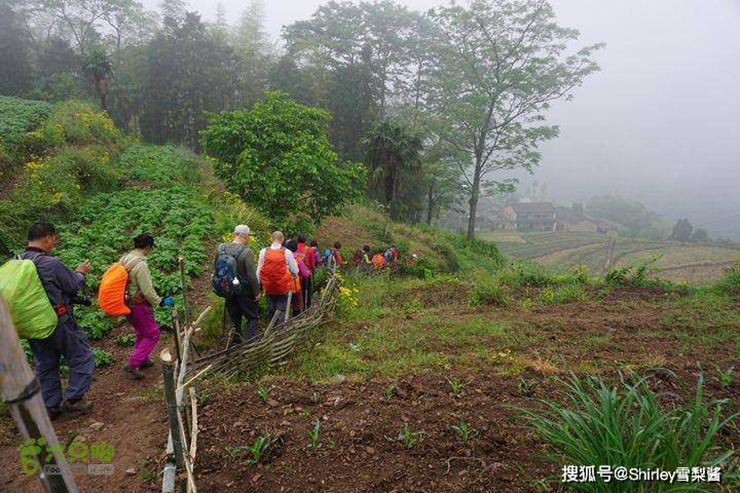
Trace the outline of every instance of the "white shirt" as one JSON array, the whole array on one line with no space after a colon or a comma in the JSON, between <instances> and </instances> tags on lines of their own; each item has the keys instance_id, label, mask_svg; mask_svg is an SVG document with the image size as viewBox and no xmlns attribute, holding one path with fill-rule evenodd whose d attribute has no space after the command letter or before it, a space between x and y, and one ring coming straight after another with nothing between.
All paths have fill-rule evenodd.
<instances>
[{"instance_id":1,"label":"white shirt","mask_svg":"<svg viewBox=\"0 0 740 493\"><path fill-rule=\"evenodd\" d=\"M299 272L297 262L291 251L285 248L285 257L288 267L288 268L292 275L298 276ZM261 282L261 271L264 261L264 259L267 248L263 248L259 253L259 257L257 269L257 276L258 282ZM272 250L277 250L282 248L282 245L279 243L273 243L269 248Z\"/></svg>"}]
</instances>

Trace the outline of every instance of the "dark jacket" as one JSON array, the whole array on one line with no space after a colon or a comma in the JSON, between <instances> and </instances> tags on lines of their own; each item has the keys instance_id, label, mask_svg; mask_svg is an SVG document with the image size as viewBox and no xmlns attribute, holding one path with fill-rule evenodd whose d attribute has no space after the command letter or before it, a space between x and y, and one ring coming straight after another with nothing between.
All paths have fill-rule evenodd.
<instances>
[{"instance_id":1,"label":"dark jacket","mask_svg":"<svg viewBox=\"0 0 740 493\"><path fill-rule=\"evenodd\" d=\"M77 294L77 292L85 286L85 277L82 273L71 270L67 267L57 258L50 255L39 249L30 247L20 254L21 259L35 260L38 275L50 301L53 306L66 305L70 305L71 298ZM66 317L60 317L60 321Z\"/></svg>"},{"instance_id":2,"label":"dark jacket","mask_svg":"<svg viewBox=\"0 0 740 493\"><path fill-rule=\"evenodd\" d=\"M260 288L256 273L256 267L252 251L247 247L233 243L226 243L219 245L214 262L214 269L218 259L218 255L223 247L228 254L235 255L241 247L243 250L236 259L237 261L237 275L248 295L254 298L260 293Z\"/></svg>"}]
</instances>

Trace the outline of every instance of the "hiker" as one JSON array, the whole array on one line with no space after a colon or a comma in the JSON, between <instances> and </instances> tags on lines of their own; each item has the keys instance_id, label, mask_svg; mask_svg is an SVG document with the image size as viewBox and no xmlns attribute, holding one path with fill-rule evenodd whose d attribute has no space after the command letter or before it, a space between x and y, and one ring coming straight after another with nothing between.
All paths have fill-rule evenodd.
<instances>
[{"instance_id":1,"label":"hiker","mask_svg":"<svg viewBox=\"0 0 740 493\"><path fill-rule=\"evenodd\" d=\"M234 328L231 344L238 344L252 339L258 336L258 324L260 316L259 301L261 293L252 251L248 246L251 242L251 229L246 225L237 225L234 230L232 243L219 244L214 265L214 290L219 295L225 298L225 309ZM225 281L229 285L225 289L217 287L224 277L231 277ZM233 284L237 285L235 290Z\"/></svg>"},{"instance_id":2,"label":"hiker","mask_svg":"<svg viewBox=\"0 0 740 493\"><path fill-rule=\"evenodd\" d=\"M387 251L385 255L387 263L390 265L397 263L398 259L399 253L395 245L392 245Z\"/></svg>"},{"instance_id":3,"label":"hiker","mask_svg":"<svg viewBox=\"0 0 740 493\"><path fill-rule=\"evenodd\" d=\"M337 266L342 267L345 263L340 251L342 247L341 242L335 242L333 247L325 250L323 262L327 265L331 265L331 262L335 262Z\"/></svg>"},{"instance_id":4,"label":"hiker","mask_svg":"<svg viewBox=\"0 0 740 493\"><path fill-rule=\"evenodd\" d=\"M369 245L364 245L362 250L362 254L358 268L359 272L365 272L369 271L372 267L372 261L370 255L370 250L371 250Z\"/></svg>"},{"instance_id":5,"label":"hiker","mask_svg":"<svg viewBox=\"0 0 740 493\"><path fill-rule=\"evenodd\" d=\"M174 303L172 297L161 298L153 287L151 271L147 263L147 257L155 245L154 239L149 233L142 233L133 239L134 249L122 257L118 263L127 268L129 277L126 292L127 303L131 312L126 318L135 330L135 342L134 349L123 368L125 376L133 380L140 380L146 377L140 369L150 367L154 364L149 356L159 340L161 334L152 309L159 306L172 307Z\"/></svg>"},{"instance_id":6,"label":"hiker","mask_svg":"<svg viewBox=\"0 0 740 493\"><path fill-rule=\"evenodd\" d=\"M386 266L386 261L384 256L382 252L382 250L377 250L375 254L373 255L372 260L372 264L376 270L379 270Z\"/></svg>"},{"instance_id":7,"label":"hiker","mask_svg":"<svg viewBox=\"0 0 740 493\"><path fill-rule=\"evenodd\" d=\"M284 323L288 297L294 277L298 276L299 272L297 263L291 251L283 247L284 236L282 232L276 231L271 234L271 246L260 250L257 271L257 278L267 296L268 319L271 321L276 311L279 312L277 323Z\"/></svg>"},{"instance_id":8,"label":"hiker","mask_svg":"<svg viewBox=\"0 0 740 493\"><path fill-rule=\"evenodd\" d=\"M311 247L306 243L307 239L304 234L299 234L297 237L297 249L294 255L299 262L299 272L300 270L300 260L302 260L308 271L309 275L305 277L301 276L301 286L303 302L304 307L307 308L310 306L310 301L313 290L312 281L312 273L315 268L314 262L315 258Z\"/></svg>"},{"instance_id":9,"label":"hiker","mask_svg":"<svg viewBox=\"0 0 740 493\"><path fill-rule=\"evenodd\" d=\"M312 240L310 246L310 251L313 255L313 266L312 271L319 267L323 262L323 261L317 240Z\"/></svg>"},{"instance_id":10,"label":"hiker","mask_svg":"<svg viewBox=\"0 0 740 493\"><path fill-rule=\"evenodd\" d=\"M53 225L47 222L37 222L29 227L27 238L28 242L26 250L18 256L19 259L32 260L36 267L39 279L59 320L51 335L42 339L28 339L29 345L34 356L37 375L40 382L43 399L49 415L53 419L63 413L89 413L94 403L83 399L91 385L94 369L94 356L85 333L78 325L71 305L73 299L86 283L85 275L89 272L91 265L88 259L76 267L75 271L70 270L57 258L50 255L60 240ZM60 360L63 355L69 369L69 381L63 398L60 374Z\"/></svg>"},{"instance_id":11,"label":"hiker","mask_svg":"<svg viewBox=\"0 0 740 493\"><path fill-rule=\"evenodd\" d=\"M304 256L298 253L298 243L294 240L290 240L286 243L285 247L294 254L298 269L298 282L292 291L292 313L296 315L304 310L305 307L304 288L311 274L304 260Z\"/></svg>"}]
</instances>

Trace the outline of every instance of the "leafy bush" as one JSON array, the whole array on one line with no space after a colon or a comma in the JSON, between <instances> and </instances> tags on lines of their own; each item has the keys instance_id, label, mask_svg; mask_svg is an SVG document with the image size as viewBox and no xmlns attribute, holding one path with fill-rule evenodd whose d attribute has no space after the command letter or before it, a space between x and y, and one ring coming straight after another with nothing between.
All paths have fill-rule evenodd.
<instances>
[{"instance_id":1,"label":"leafy bush","mask_svg":"<svg viewBox=\"0 0 740 493\"><path fill-rule=\"evenodd\" d=\"M738 263L726 270L722 278L718 282L716 286L720 292L734 296L740 296L740 263Z\"/></svg>"},{"instance_id":2,"label":"leafy bush","mask_svg":"<svg viewBox=\"0 0 740 493\"><path fill-rule=\"evenodd\" d=\"M55 104L53 111L39 128L28 135L27 139L29 148L36 154L66 145L75 145L80 146L92 144L104 145L110 148L120 146L122 137L120 132L105 112L99 111L91 104L79 101L69 101Z\"/></svg>"},{"instance_id":3,"label":"leafy bush","mask_svg":"<svg viewBox=\"0 0 740 493\"><path fill-rule=\"evenodd\" d=\"M330 115L323 110L307 107L288 99L283 92L267 93L266 102L255 104L251 111L224 112L210 117L208 126L202 133L203 147L217 159L215 167L216 173L230 191L253 203L264 214L290 233L297 230L309 230L314 222L319 222L323 217L339 212L342 205L360 197L365 187L365 167L355 163L338 163L338 159L327 137L324 126Z\"/></svg>"},{"instance_id":4,"label":"leafy bush","mask_svg":"<svg viewBox=\"0 0 740 493\"><path fill-rule=\"evenodd\" d=\"M469 296L470 304L474 306L487 305L505 306L509 303L505 287L498 283L496 279L487 276L475 282L474 283Z\"/></svg>"},{"instance_id":5,"label":"leafy bush","mask_svg":"<svg viewBox=\"0 0 740 493\"><path fill-rule=\"evenodd\" d=\"M584 381L573 375L566 385L566 406L554 401L543 401L549 411L524 410L530 425L556 452L548 458L559 465L589 466L594 465L674 471L679 467L706 467L723 465L732 454L732 450L721 450L717 443L718 433L738 415L722 419L721 414L725 401L707 402L704 397L704 383L701 375L693 401L683 406L664 409L648 386L646 378L631 384L623 378L619 386L610 387L599 377L589 377ZM578 491L599 492L631 492L646 491L646 485L636 482L597 482L573 483L572 487ZM702 490L702 483L674 484L657 482L650 485L650 492Z\"/></svg>"},{"instance_id":6,"label":"leafy bush","mask_svg":"<svg viewBox=\"0 0 740 493\"><path fill-rule=\"evenodd\" d=\"M4 217L0 225L0 241L9 249L22 247L28 225L41 218L52 221L69 217L88 194L111 188L117 183L117 175L110 162L110 155L105 148L98 146L91 146L84 148L67 148L53 156L29 161L26 165L26 172L10 195L4 200L0 201L0 216Z\"/></svg>"},{"instance_id":7,"label":"leafy bush","mask_svg":"<svg viewBox=\"0 0 740 493\"><path fill-rule=\"evenodd\" d=\"M112 354L110 352L93 347L92 349L94 357L95 367L104 367L108 366L112 364L113 360Z\"/></svg>"}]
</instances>

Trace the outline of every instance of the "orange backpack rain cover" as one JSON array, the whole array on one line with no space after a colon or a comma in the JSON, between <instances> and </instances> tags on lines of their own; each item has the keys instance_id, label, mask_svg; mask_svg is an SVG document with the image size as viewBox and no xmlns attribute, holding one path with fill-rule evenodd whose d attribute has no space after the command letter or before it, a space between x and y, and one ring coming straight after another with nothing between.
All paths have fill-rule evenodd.
<instances>
[{"instance_id":1,"label":"orange backpack rain cover","mask_svg":"<svg viewBox=\"0 0 740 493\"><path fill-rule=\"evenodd\" d=\"M98 303L103 312L107 315L112 316L126 316L131 313L130 309L125 303L125 293L127 286L129 276L128 271L121 263L117 262L112 264L103 276L99 289L98 296Z\"/></svg>"}]
</instances>

